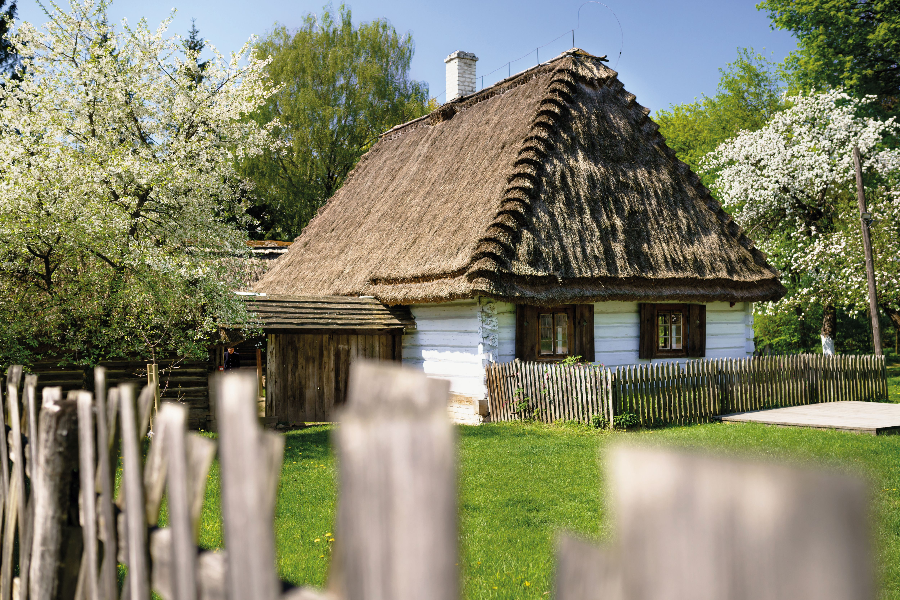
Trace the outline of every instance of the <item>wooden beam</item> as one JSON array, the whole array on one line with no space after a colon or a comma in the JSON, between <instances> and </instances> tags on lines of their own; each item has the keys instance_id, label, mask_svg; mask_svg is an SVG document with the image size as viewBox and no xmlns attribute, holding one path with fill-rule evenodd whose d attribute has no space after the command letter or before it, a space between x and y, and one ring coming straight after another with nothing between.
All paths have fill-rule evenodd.
<instances>
[{"instance_id":1,"label":"wooden beam","mask_svg":"<svg viewBox=\"0 0 900 600\"><path fill-rule=\"evenodd\" d=\"M858 147L854 147L853 154L856 176L858 204L865 257L871 322L872 326L874 351L877 356L883 355L882 348L875 275L871 243L869 231L869 223L872 218L866 219L867 212L862 175L860 153Z\"/></svg>"}]
</instances>

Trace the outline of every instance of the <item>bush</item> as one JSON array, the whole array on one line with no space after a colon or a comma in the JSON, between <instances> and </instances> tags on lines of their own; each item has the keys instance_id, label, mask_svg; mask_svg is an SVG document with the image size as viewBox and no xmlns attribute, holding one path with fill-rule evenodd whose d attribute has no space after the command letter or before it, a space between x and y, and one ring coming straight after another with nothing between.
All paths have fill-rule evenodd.
<instances>
[{"instance_id":1,"label":"bush","mask_svg":"<svg viewBox=\"0 0 900 600\"><path fill-rule=\"evenodd\" d=\"M634 427L640 424L640 418L635 414L627 412L614 416L613 420L614 429L626 429Z\"/></svg>"},{"instance_id":2,"label":"bush","mask_svg":"<svg viewBox=\"0 0 900 600\"><path fill-rule=\"evenodd\" d=\"M607 429L609 422L601 415L594 414L591 418L591 426L596 429Z\"/></svg>"}]
</instances>

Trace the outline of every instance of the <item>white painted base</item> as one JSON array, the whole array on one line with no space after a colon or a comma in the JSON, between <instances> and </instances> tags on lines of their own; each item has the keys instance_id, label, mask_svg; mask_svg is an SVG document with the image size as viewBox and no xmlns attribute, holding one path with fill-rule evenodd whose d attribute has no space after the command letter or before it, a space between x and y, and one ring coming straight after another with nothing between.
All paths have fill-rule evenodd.
<instances>
[{"instance_id":1,"label":"white painted base","mask_svg":"<svg viewBox=\"0 0 900 600\"><path fill-rule=\"evenodd\" d=\"M833 338L825 336L820 336L821 338L822 347L823 355L835 355L835 342Z\"/></svg>"}]
</instances>

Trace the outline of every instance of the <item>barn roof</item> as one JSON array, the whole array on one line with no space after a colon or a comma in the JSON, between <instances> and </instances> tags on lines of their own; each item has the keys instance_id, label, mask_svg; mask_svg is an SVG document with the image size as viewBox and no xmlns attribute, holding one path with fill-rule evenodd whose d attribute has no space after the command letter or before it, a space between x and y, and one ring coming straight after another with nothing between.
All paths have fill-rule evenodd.
<instances>
[{"instance_id":1,"label":"barn roof","mask_svg":"<svg viewBox=\"0 0 900 600\"><path fill-rule=\"evenodd\" d=\"M255 295L246 299L248 311L254 314L266 332L308 333L335 330L348 331L352 330L364 333L411 330L415 328L415 322L408 308L403 306L387 307L373 298L335 297L320 296L312 297Z\"/></svg>"},{"instance_id":2,"label":"barn roof","mask_svg":"<svg viewBox=\"0 0 900 600\"><path fill-rule=\"evenodd\" d=\"M361 160L340 189L319 212L287 252L255 286L256 291L276 294L373 296L387 304L435 302L481 295L534 304L608 300L751 301L776 299L785 294L776 271L685 164L667 147L654 122L601 59L574 49L479 92L448 103L428 115L389 130Z\"/></svg>"}]
</instances>

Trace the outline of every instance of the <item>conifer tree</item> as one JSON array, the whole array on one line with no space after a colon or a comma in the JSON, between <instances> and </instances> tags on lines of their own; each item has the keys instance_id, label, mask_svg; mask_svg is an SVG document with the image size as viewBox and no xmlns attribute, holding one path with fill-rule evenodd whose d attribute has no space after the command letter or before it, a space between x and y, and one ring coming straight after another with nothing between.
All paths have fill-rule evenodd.
<instances>
[{"instance_id":1,"label":"conifer tree","mask_svg":"<svg viewBox=\"0 0 900 600\"><path fill-rule=\"evenodd\" d=\"M208 60L204 61L200 61L200 55L206 46L206 42L199 35L199 31L196 27L196 19L192 19L192 26L189 32L189 37L183 42L185 53L187 60L189 78L192 79L195 85L199 85L202 81L206 70L209 64Z\"/></svg>"}]
</instances>

